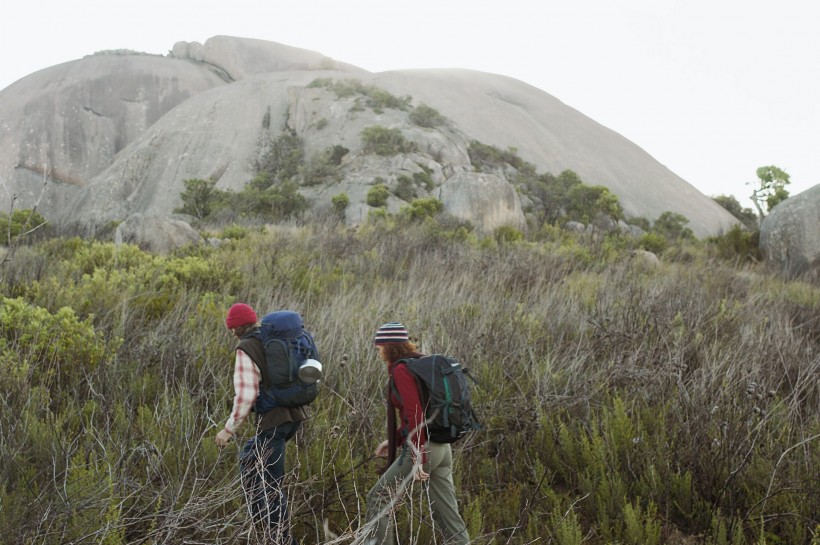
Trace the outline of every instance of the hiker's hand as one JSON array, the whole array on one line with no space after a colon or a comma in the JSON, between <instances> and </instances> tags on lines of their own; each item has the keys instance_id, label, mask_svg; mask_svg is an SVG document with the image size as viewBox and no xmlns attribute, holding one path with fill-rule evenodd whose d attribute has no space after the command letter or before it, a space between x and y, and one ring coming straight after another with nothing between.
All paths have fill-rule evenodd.
<instances>
[{"instance_id":1,"label":"hiker's hand","mask_svg":"<svg viewBox=\"0 0 820 545\"><path fill-rule=\"evenodd\" d=\"M417 481L427 481L430 477L429 473L426 472L421 465L419 465L414 475L414 480Z\"/></svg>"},{"instance_id":2,"label":"hiker's hand","mask_svg":"<svg viewBox=\"0 0 820 545\"><path fill-rule=\"evenodd\" d=\"M383 458L388 458L388 444L389 446L388 440L384 440L383 442L378 445L374 452L375 456Z\"/></svg>"},{"instance_id":3,"label":"hiker's hand","mask_svg":"<svg viewBox=\"0 0 820 545\"><path fill-rule=\"evenodd\" d=\"M216 436L215 439L216 444L220 447L224 447L228 445L228 442L232 439L233 435L227 430L223 428Z\"/></svg>"}]
</instances>

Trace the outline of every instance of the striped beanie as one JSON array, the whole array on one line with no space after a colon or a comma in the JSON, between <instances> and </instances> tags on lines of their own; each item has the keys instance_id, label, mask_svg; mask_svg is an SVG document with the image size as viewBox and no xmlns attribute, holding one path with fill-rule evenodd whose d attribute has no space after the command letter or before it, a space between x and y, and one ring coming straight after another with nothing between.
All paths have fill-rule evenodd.
<instances>
[{"instance_id":1,"label":"striped beanie","mask_svg":"<svg viewBox=\"0 0 820 545\"><path fill-rule=\"evenodd\" d=\"M392 343L404 343L409 341L409 336L406 327L400 323L396 322L390 322L382 325L376 333L374 340L374 345L380 345Z\"/></svg>"}]
</instances>

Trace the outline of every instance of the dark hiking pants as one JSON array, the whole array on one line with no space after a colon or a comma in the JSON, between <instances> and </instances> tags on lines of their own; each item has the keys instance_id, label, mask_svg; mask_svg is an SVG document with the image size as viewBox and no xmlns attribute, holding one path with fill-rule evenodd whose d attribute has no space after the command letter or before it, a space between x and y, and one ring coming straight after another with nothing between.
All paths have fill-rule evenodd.
<instances>
[{"instance_id":1,"label":"dark hiking pants","mask_svg":"<svg viewBox=\"0 0 820 545\"><path fill-rule=\"evenodd\" d=\"M286 442L294 436L301 424L289 422L262 432L247 441L240 455L240 469L243 488L253 520L262 530L266 538L276 544L297 545L296 541L290 534L286 494L282 487L285 470L285 462Z\"/></svg>"}]
</instances>

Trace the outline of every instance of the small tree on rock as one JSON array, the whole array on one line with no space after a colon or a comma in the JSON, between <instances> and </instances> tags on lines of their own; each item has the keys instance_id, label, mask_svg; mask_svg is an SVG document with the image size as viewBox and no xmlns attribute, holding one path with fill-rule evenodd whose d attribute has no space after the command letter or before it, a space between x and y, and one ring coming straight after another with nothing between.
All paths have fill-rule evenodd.
<instances>
[{"instance_id":1,"label":"small tree on rock","mask_svg":"<svg viewBox=\"0 0 820 545\"><path fill-rule=\"evenodd\" d=\"M188 214L197 218L203 219L211 213L217 194L215 188L216 180L192 179L184 180L185 189L179 196L183 202L183 206L173 210L178 213Z\"/></svg>"},{"instance_id":2,"label":"small tree on rock","mask_svg":"<svg viewBox=\"0 0 820 545\"><path fill-rule=\"evenodd\" d=\"M748 183L755 187L750 198L753 202L758 212L758 221L761 222L767 213L777 204L788 198L789 193L784 187L790 183L790 175L777 166L770 165L757 168L756 173L758 181ZM765 202L766 208L765 213L761 201Z\"/></svg>"}]
</instances>

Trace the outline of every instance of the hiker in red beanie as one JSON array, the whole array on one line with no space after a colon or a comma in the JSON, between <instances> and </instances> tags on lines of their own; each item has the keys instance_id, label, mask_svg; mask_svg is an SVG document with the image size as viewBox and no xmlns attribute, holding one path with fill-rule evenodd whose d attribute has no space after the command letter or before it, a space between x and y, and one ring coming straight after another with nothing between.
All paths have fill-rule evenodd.
<instances>
[{"instance_id":1,"label":"hiker in red beanie","mask_svg":"<svg viewBox=\"0 0 820 545\"><path fill-rule=\"evenodd\" d=\"M286 495L281 485L284 477L286 442L294 437L306 415L305 408L276 407L262 414L257 413L256 434L245 444L240 455L240 469L242 484L254 522L262 525L264 536L274 544L298 545L290 532ZM226 446L247 418L260 393L261 369L265 364L265 352L260 339L254 334L260 326L257 315L251 307L243 303L237 303L230 308L224 324L240 342L236 347L233 378L235 393L232 411L224 427L216 436L216 444L221 447Z\"/></svg>"}]
</instances>

